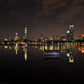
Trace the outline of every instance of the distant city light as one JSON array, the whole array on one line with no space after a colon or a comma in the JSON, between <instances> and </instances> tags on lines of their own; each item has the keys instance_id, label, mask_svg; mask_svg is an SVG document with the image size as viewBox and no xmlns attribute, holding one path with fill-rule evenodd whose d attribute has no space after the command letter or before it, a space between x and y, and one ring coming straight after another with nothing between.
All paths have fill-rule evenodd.
<instances>
[{"instance_id":1,"label":"distant city light","mask_svg":"<svg viewBox=\"0 0 84 84\"><path fill-rule=\"evenodd\" d=\"M84 47L82 45L82 51L80 52L84 53Z\"/></svg>"},{"instance_id":2,"label":"distant city light","mask_svg":"<svg viewBox=\"0 0 84 84\"><path fill-rule=\"evenodd\" d=\"M66 54L68 58L70 55L69 53Z\"/></svg>"},{"instance_id":3,"label":"distant city light","mask_svg":"<svg viewBox=\"0 0 84 84\"><path fill-rule=\"evenodd\" d=\"M17 42L16 44L16 48L18 46Z\"/></svg>"},{"instance_id":4,"label":"distant city light","mask_svg":"<svg viewBox=\"0 0 84 84\"><path fill-rule=\"evenodd\" d=\"M18 34L19 33L15 33L16 37Z\"/></svg>"},{"instance_id":5,"label":"distant city light","mask_svg":"<svg viewBox=\"0 0 84 84\"><path fill-rule=\"evenodd\" d=\"M81 35L81 37L84 37L84 35Z\"/></svg>"},{"instance_id":6,"label":"distant city light","mask_svg":"<svg viewBox=\"0 0 84 84\"><path fill-rule=\"evenodd\" d=\"M75 26L73 25L69 25L69 28L73 28Z\"/></svg>"},{"instance_id":7,"label":"distant city light","mask_svg":"<svg viewBox=\"0 0 84 84\"><path fill-rule=\"evenodd\" d=\"M71 32L69 31L67 31L67 34Z\"/></svg>"}]
</instances>

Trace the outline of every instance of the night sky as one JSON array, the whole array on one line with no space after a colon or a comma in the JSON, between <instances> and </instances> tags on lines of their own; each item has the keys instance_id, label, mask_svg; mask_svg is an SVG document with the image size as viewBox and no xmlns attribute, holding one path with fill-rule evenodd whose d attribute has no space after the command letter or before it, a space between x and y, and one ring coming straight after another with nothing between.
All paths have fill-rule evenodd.
<instances>
[{"instance_id":1,"label":"night sky","mask_svg":"<svg viewBox=\"0 0 84 84\"><path fill-rule=\"evenodd\" d=\"M28 27L28 37L31 39L38 39L40 34L44 34L46 36L50 36L54 34L59 35L66 32L68 30L68 26L69 24L73 24L75 25L74 29L75 33L75 37L76 39L78 35L83 34L84 34L84 4L84 0L0 0L0 39L4 38L5 37L14 36L17 31L21 37L24 33L24 26L27 25Z\"/></svg>"}]
</instances>

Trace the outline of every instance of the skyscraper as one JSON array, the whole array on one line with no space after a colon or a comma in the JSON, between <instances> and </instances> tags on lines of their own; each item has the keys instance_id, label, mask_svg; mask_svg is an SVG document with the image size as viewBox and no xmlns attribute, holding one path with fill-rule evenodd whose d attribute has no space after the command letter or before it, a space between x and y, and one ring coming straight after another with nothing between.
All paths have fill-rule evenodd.
<instances>
[{"instance_id":1,"label":"skyscraper","mask_svg":"<svg viewBox=\"0 0 84 84\"><path fill-rule=\"evenodd\" d=\"M25 32L24 30L25 34L25 37L23 38L27 39L27 26L25 26Z\"/></svg>"},{"instance_id":2,"label":"skyscraper","mask_svg":"<svg viewBox=\"0 0 84 84\"><path fill-rule=\"evenodd\" d=\"M67 35L63 34L61 36L61 41L66 41L66 36Z\"/></svg>"},{"instance_id":3,"label":"skyscraper","mask_svg":"<svg viewBox=\"0 0 84 84\"><path fill-rule=\"evenodd\" d=\"M70 39L73 40L74 40L74 25L69 25L70 35Z\"/></svg>"},{"instance_id":4,"label":"skyscraper","mask_svg":"<svg viewBox=\"0 0 84 84\"><path fill-rule=\"evenodd\" d=\"M74 25L69 25L69 28L67 32L66 31L66 35L67 41L73 41L74 39Z\"/></svg>"},{"instance_id":5,"label":"skyscraper","mask_svg":"<svg viewBox=\"0 0 84 84\"><path fill-rule=\"evenodd\" d=\"M27 34L27 26L25 26L24 35L24 42L27 42L28 41Z\"/></svg>"}]
</instances>

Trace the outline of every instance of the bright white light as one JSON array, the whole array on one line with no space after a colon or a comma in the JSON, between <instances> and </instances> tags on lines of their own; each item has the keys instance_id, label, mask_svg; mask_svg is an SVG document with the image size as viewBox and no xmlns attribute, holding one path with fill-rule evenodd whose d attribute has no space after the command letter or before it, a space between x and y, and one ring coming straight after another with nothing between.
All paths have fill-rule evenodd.
<instances>
[{"instance_id":1,"label":"bright white light","mask_svg":"<svg viewBox=\"0 0 84 84\"><path fill-rule=\"evenodd\" d=\"M67 31L67 34L71 32L69 31Z\"/></svg>"},{"instance_id":2,"label":"bright white light","mask_svg":"<svg viewBox=\"0 0 84 84\"><path fill-rule=\"evenodd\" d=\"M19 33L15 33L17 37L18 34Z\"/></svg>"},{"instance_id":3,"label":"bright white light","mask_svg":"<svg viewBox=\"0 0 84 84\"><path fill-rule=\"evenodd\" d=\"M16 48L18 46L17 42L16 44Z\"/></svg>"},{"instance_id":4,"label":"bright white light","mask_svg":"<svg viewBox=\"0 0 84 84\"><path fill-rule=\"evenodd\" d=\"M70 55L69 53L66 54L68 58Z\"/></svg>"}]
</instances>

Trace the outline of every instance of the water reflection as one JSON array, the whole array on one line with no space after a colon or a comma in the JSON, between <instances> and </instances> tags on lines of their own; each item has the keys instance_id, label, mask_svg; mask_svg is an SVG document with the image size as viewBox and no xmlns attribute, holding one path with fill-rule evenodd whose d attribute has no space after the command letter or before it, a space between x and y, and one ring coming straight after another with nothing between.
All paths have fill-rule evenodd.
<instances>
[{"instance_id":1,"label":"water reflection","mask_svg":"<svg viewBox=\"0 0 84 84\"><path fill-rule=\"evenodd\" d=\"M25 62L27 62L27 43L25 43L24 50L24 54Z\"/></svg>"},{"instance_id":2,"label":"water reflection","mask_svg":"<svg viewBox=\"0 0 84 84\"><path fill-rule=\"evenodd\" d=\"M74 51L72 47L70 50L67 50L66 55L69 59L69 63L73 63L74 61L74 59L73 55Z\"/></svg>"},{"instance_id":3,"label":"water reflection","mask_svg":"<svg viewBox=\"0 0 84 84\"><path fill-rule=\"evenodd\" d=\"M7 47L9 46L4 46L5 49L9 48Z\"/></svg>"},{"instance_id":4,"label":"water reflection","mask_svg":"<svg viewBox=\"0 0 84 84\"><path fill-rule=\"evenodd\" d=\"M38 51L43 53L42 56L43 54L43 58L51 59L52 57L52 59L59 58L60 58L60 56L64 55L64 53L67 58L68 58L69 62L68 60L69 63L74 63L74 51L76 48L77 52L79 52L84 53L84 43L80 44L81 43L63 43L59 44L51 45L45 44L47 45L40 45L42 46L38 45L40 46L34 45L36 46L33 45L32 47L40 50ZM24 43L24 45L18 45L18 43L16 43L15 46L8 45L10 46L7 45L3 46L4 49L14 50L16 55L18 55L21 48L23 50L24 54L24 59L26 63L28 59L28 47L27 43ZM2 46L0 47L1 49L2 47Z\"/></svg>"},{"instance_id":5,"label":"water reflection","mask_svg":"<svg viewBox=\"0 0 84 84\"><path fill-rule=\"evenodd\" d=\"M19 48L18 44L16 42L15 46L16 56L18 54Z\"/></svg>"},{"instance_id":6,"label":"water reflection","mask_svg":"<svg viewBox=\"0 0 84 84\"><path fill-rule=\"evenodd\" d=\"M44 59L45 58L50 58L48 59L53 58L53 59L56 58L60 57L60 53L61 54L65 53L66 55L67 58L68 56L69 63L74 63L74 50L77 49L77 53L79 50L79 52L84 53L84 44L82 43L83 44L77 43L60 43L62 44L48 45L38 46L36 47L35 45L35 48L39 48L39 50L43 52Z\"/></svg>"}]
</instances>

